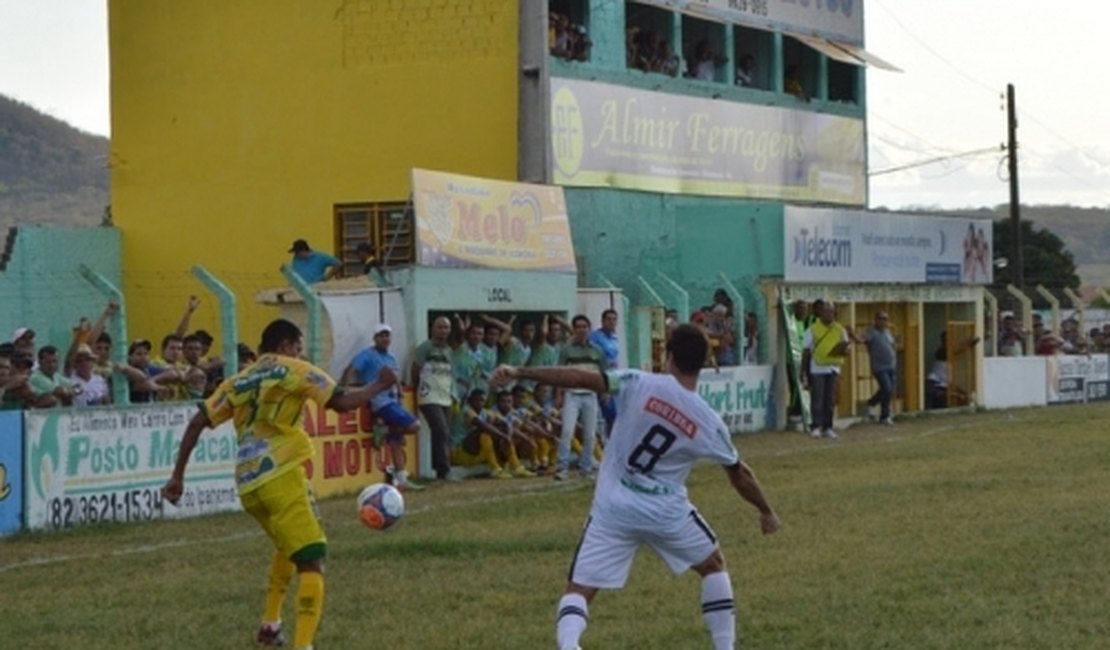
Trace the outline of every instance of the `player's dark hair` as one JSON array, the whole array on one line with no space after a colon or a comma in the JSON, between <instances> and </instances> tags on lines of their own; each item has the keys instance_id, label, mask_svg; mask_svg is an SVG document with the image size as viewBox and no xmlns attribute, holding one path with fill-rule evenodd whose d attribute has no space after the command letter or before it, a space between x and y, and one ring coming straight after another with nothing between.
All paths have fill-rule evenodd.
<instances>
[{"instance_id":1,"label":"player's dark hair","mask_svg":"<svg viewBox=\"0 0 1110 650\"><path fill-rule=\"evenodd\" d=\"M96 343L104 343L110 345L113 343L112 337L106 332L102 332L98 337Z\"/></svg>"},{"instance_id":2,"label":"player's dark hair","mask_svg":"<svg viewBox=\"0 0 1110 650\"><path fill-rule=\"evenodd\" d=\"M609 315L618 316L618 312L614 309L610 308L603 311L601 316L603 320Z\"/></svg>"},{"instance_id":3,"label":"player's dark hair","mask_svg":"<svg viewBox=\"0 0 1110 650\"><path fill-rule=\"evenodd\" d=\"M276 319L266 326L262 333L261 342L258 347L259 353L270 353L275 352L282 343L296 341L302 338L301 330L293 323L284 319Z\"/></svg>"},{"instance_id":4,"label":"player's dark hair","mask_svg":"<svg viewBox=\"0 0 1110 650\"><path fill-rule=\"evenodd\" d=\"M512 394L515 395L518 393L524 394L528 394L530 391L524 385L516 384L512 389Z\"/></svg>"},{"instance_id":5,"label":"player's dark hair","mask_svg":"<svg viewBox=\"0 0 1110 650\"><path fill-rule=\"evenodd\" d=\"M163 350L168 346L170 342L183 342L183 338L175 334L172 333L167 335L162 339L161 348Z\"/></svg>"},{"instance_id":6,"label":"player's dark hair","mask_svg":"<svg viewBox=\"0 0 1110 650\"><path fill-rule=\"evenodd\" d=\"M698 374L704 364L707 354L709 345L707 337L701 329L694 325L687 323L678 326L674 329L666 345L666 351L671 354L672 360L679 371L684 374Z\"/></svg>"},{"instance_id":7,"label":"player's dark hair","mask_svg":"<svg viewBox=\"0 0 1110 650\"><path fill-rule=\"evenodd\" d=\"M40 362L44 359L45 356L53 354L56 355L58 351L56 347L51 345L46 345L39 349L37 355Z\"/></svg>"},{"instance_id":8,"label":"player's dark hair","mask_svg":"<svg viewBox=\"0 0 1110 650\"><path fill-rule=\"evenodd\" d=\"M590 319L586 316L582 314L578 314L573 318L571 322L572 326L576 326L579 321L584 321L587 327L590 327L591 325Z\"/></svg>"}]
</instances>

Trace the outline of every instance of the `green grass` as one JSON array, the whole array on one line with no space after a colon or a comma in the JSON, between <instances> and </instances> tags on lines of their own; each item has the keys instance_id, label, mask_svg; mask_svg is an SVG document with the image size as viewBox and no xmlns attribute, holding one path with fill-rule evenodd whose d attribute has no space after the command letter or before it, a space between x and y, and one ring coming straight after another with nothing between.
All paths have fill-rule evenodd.
<instances>
[{"instance_id":1,"label":"green grass","mask_svg":"<svg viewBox=\"0 0 1110 650\"><path fill-rule=\"evenodd\" d=\"M691 474L691 495L720 537L736 591L741 645L746 648L954 648L1104 648L1110 635L1110 404L919 418L892 428L868 426L846 430L838 442L814 441L800 434L766 433L737 439L741 453L756 470L785 525L777 536L760 536L755 512L731 491L721 471L708 465ZM472 481L408 496L409 514L396 529L380 534L358 525L352 496L322 503L330 537L325 618L317 639L320 648L528 649L553 647L554 609L591 495L589 484L536 480ZM270 547L248 516L232 514L193 520L88 528L63 534L17 536L0 542L0 644L32 648L249 648L260 612ZM639 556L626 590L598 595L583 646L596 650L709 648L698 605L699 581L691 574L675 577L649 552Z\"/></svg>"}]
</instances>

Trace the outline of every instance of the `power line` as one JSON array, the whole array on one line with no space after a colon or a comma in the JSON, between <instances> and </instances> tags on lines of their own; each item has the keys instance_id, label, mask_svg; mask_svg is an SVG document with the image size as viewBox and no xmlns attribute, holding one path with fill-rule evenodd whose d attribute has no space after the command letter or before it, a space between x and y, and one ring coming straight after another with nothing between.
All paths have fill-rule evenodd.
<instances>
[{"instance_id":1,"label":"power line","mask_svg":"<svg viewBox=\"0 0 1110 650\"><path fill-rule=\"evenodd\" d=\"M872 177L887 174L945 161L982 155L988 153L995 153L1001 150L997 147L990 147L970 151L931 158L890 168L874 171L868 174Z\"/></svg>"}]
</instances>

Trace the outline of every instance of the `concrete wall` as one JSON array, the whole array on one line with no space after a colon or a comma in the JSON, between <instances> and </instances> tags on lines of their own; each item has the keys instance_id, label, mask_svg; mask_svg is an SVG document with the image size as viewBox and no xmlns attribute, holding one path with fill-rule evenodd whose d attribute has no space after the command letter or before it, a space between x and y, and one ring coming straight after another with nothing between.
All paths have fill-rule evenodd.
<instances>
[{"instance_id":1,"label":"concrete wall","mask_svg":"<svg viewBox=\"0 0 1110 650\"><path fill-rule=\"evenodd\" d=\"M34 226L17 228L10 259L0 276L0 340L7 341L16 327L29 327L36 331L36 346L51 344L64 350L71 342L71 330L83 315L95 321L108 301L80 276L78 269L82 263L119 287L121 275L119 230L109 227L70 227Z\"/></svg>"},{"instance_id":2,"label":"concrete wall","mask_svg":"<svg viewBox=\"0 0 1110 650\"><path fill-rule=\"evenodd\" d=\"M251 300L256 291L286 284L277 272L293 239L306 238L317 250L334 251L333 205L352 202L405 201L410 195L410 169L415 166L510 180L516 178L518 4L499 0L344 0L323 3L298 0L253 0L181 3L176 0L109 1L111 69L113 214L124 235L125 290L134 303L129 315L131 330L152 338L173 330L189 295L203 290L186 272L193 264L203 264L239 294L241 332L251 341L270 314ZM193 324L215 330L215 307L206 301Z\"/></svg>"},{"instance_id":3,"label":"concrete wall","mask_svg":"<svg viewBox=\"0 0 1110 650\"><path fill-rule=\"evenodd\" d=\"M642 275L666 301L670 299L656 273L661 271L689 291L692 310L711 303L713 291L722 284L718 274L723 272L745 295L746 304L759 304L758 289L750 279L766 276L781 276L783 272L783 229L782 204L706 197L663 195L631 191L567 188L565 192L576 254L579 259L580 286L601 287L606 279L621 287L635 304L653 304L653 300L636 280Z\"/></svg>"}]
</instances>

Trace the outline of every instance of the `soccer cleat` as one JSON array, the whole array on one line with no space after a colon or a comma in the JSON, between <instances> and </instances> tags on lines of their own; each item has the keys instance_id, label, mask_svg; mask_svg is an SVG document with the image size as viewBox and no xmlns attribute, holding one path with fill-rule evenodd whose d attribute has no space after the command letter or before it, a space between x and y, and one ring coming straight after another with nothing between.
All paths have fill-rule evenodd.
<instances>
[{"instance_id":1,"label":"soccer cleat","mask_svg":"<svg viewBox=\"0 0 1110 650\"><path fill-rule=\"evenodd\" d=\"M256 638L258 643L265 646L283 646L285 643L285 638L282 631L282 627L280 623L275 624L263 623L259 630Z\"/></svg>"},{"instance_id":2,"label":"soccer cleat","mask_svg":"<svg viewBox=\"0 0 1110 650\"><path fill-rule=\"evenodd\" d=\"M831 428L827 428L829 429L824 429L823 433L824 437L831 439L837 439L838 437L837 433Z\"/></svg>"},{"instance_id":3,"label":"soccer cleat","mask_svg":"<svg viewBox=\"0 0 1110 650\"><path fill-rule=\"evenodd\" d=\"M817 428L815 428L811 430L810 435L812 438L817 439L821 438L822 434L822 433L821 429Z\"/></svg>"},{"instance_id":4,"label":"soccer cleat","mask_svg":"<svg viewBox=\"0 0 1110 650\"><path fill-rule=\"evenodd\" d=\"M888 416L888 417L883 418L880 420L880 424L888 426L893 426L894 422L892 418Z\"/></svg>"},{"instance_id":5,"label":"soccer cleat","mask_svg":"<svg viewBox=\"0 0 1110 650\"><path fill-rule=\"evenodd\" d=\"M549 469L546 465L538 465L535 470L535 474L538 476L544 476L548 473Z\"/></svg>"},{"instance_id":6,"label":"soccer cleat","mask_svg":"<svg viewBox=\"0 0 1110 650\"><path fill-rule=\"evenodd\" d=\"M509 479L513 478L513 473L505 468L499 468L490 472L490 478L501 479Z\"/></svg>"},{"instance_id":7,"label":"soccer cleat","mask_svg":"<svg viewBox=\"0 0 1110 650\"><path fill-rule=\"evenodd\" d=\"M553 475L553 479L557 481L566 481L569 477L569 471L566 469L558 469Z\"/></svg>"},{"instance_id":8,"label":"soccer cleat","mask_svg":"<svg viewBox=\"0 0 1110 650\"><path fill-rule=\"evenodd\" d=\"M581 478L587 480L595 480L596 476L596 472L593 470L581 470L580 473Z\"/></svg>"},{"instance_id":9,"label":"soccer cleat","mask_svg":"<svg viewBox=\"0 0 1110 650\"><path fill-rule=\"evenodd\" d=\"M518 466L511 471L512 476L518 478L531 478L536 476L536 473L533 472L522 466Z\"/></svg>"}]
</instances>

